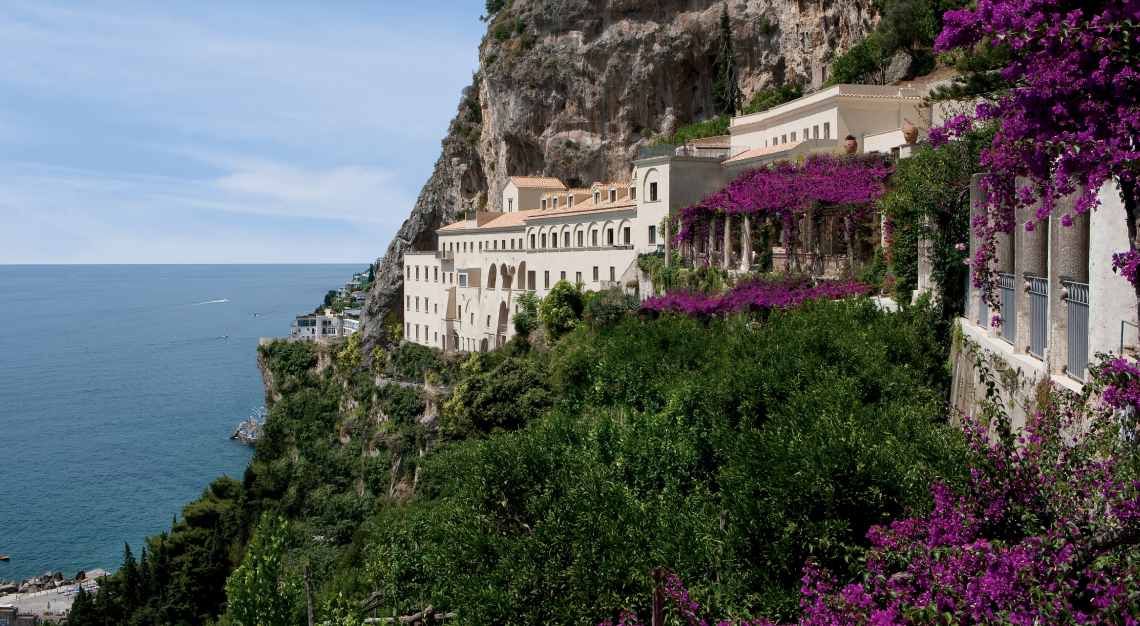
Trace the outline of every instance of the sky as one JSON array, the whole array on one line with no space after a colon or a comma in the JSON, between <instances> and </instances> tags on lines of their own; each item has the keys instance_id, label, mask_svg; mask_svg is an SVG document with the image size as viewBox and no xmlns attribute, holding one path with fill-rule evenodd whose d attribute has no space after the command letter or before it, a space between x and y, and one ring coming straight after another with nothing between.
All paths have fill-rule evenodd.
<instances>
[{"instance_id":1,"label":"sky","mask_svg":"<svg viewBox=\"0 0 1140 626\"><path fill-rule=\"evenodd\" d=\"M383 254L439 156L441 139L477 64L481 0L395 2L391 0L172 2L5 0L0 4L0 263L217 263L368 262Z\"/></svg>"}]
</instances>

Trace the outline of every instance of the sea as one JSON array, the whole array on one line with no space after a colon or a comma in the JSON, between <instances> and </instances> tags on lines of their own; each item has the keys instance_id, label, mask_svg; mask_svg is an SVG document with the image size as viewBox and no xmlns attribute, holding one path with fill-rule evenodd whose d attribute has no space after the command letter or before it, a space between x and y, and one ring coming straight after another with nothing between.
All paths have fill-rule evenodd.
<instances>
[{"instance_id":1,"label":"sea","mask_svg":"<svg viewBox=\"0 0 1140 626\"><path fill-rule=\"evenodd\" d=\"M0 580L18 580L51 570L70 575L95 568L114 570L120 565L125 542L139 555L145 537L167 530L181 509L219 475L241 479L252 449L229 439L236 425L263 405L263 389L255 358L258 337L287 335L293 316L316 309L329 289L339 288L367 264L355 265L142 265L0 266L0 554L11 558L0 564Z\"/></svg>"}]
</instances>

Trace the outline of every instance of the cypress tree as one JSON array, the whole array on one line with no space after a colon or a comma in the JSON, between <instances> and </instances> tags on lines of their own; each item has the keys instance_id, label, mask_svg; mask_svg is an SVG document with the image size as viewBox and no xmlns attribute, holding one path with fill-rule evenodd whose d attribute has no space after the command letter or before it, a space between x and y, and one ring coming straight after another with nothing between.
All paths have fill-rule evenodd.
<instances>
[{"instance_id":1,"label":"cypress tree","mask_svg":"<svg viewBox=\"0 0 1140 626\"><path fill-rule=\"evenodd\" d=\"M713 103L716 114L721 115L733 115L742 108L742 94L740 90L730 22L727 12L727 5L723 5L717 44L717 52L713 67L714 72L713 95Z\"/></svg>"}]
</instances>

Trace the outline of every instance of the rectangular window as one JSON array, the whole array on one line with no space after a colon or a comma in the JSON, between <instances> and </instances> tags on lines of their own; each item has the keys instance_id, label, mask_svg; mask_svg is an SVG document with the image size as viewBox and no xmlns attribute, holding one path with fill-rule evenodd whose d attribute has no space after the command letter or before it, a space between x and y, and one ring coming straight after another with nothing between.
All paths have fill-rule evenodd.
<instances>
[{"instance_id":1,"label":"rectangular window","mask_svg":"<svg viewBox=\"0 0 1140 626\"><path fill-rule=\"evenodd\" d=\"M419 302L420 298L418 296L414 298L415 304L415 310L418 312L420 309Z\"/></svg>"},{"instance_id":2,"label":"rectangular window","mask_svg":"<svg viewBox=\"0 0 1140 626\"><path fill-rule=\"evenodd\" d=\"M506 250L507 248L507 242L506 240L502 240L501 245L501 249Z\"/></svg>"},{"instance_id":3,"label":"rectangular window","mask_svg":"<svg viewBox=\"0 0 1140 626\"><path fill-rule=\"evenodd\" d=\"M558 206L558 199L559 198L556 197L552 198L552 208L557 210Z\"/></svg>"},{"instance_id":4,"label":"rectangular window","mask_svg":"<svg viewBox=\"0 0 1140 626\"><path fill-rule=\"evenodd\" d=\"M508 198L508 207L507 211L509 212L513 212L513 198Z\"/></svg>"},{"instance_id":5,"label":"rectangular window","mask_svg":"<svg viewBox=\"0 0 1140 626\"><path fill-rule=\"evenodd\" d=\"M415 280L419 281L419 266L416 266L415 269Z\"/></svg>"},{"instance_id":6,"label":"rectangular window","mask_svg":"<svg viewBox=\"0 0 1140 626\"><path fill-rule=\"evenodd\" d=\"M439 282L439 269L440 268L437 267L433 268L433 274L434 282Z\"/></svg>"},{"instance_id":7,"label":"rectangular window","mask_svg":"<svg viewBox=\"0 0 1140 626\"><path fill-rule=\"evenodd\" d=\"M536 241L536 237L533 233L530 236L530 248L533 249L537 246L535 246Z\"/></svg>"},{"instance_id":8,"label":"rectangular window","mask_svg":"<svg viewBox=\"0 0 1140 626\"><path fill-rule=\"evenodd\" d=\"M809 133L809 129L805 127L803 130L802 136L805 141L809 139L810 135Z\"/></svg>"},{"instance_id":9,"label":"rectangular window","mask_svg":"<svg viewBox=\"0 0 1140 626\"><path fill-rule=\"evenodd\" d=\"M409 280L411 279L412 271L412 270L411 266L406 266L406 279Z\"/></svg>"},{"instance_id":10,"label":"rectangular window","mask_svg":"<svg viewBox=\"0 0 1140 626\"><path fill-rule=\"evenodd\" d=\"M561 271L560 274L560 279L561 281L565 281L566 279L566 271Z\"/></svg>"},{"instance_id":11,"label":"rectangular window","mask_svg":"<svg viewBox=\"0 0 1140 626\"><path fill-rule=\"evenodd\" d=\"M491 243L493 243L493 249L496 250L498 249L498 242L499 241L495 240Z\"/></svg>"},{"instance_id":12,"label":"rectangular window","mask_svg":"<svg viewBox=\"0 0 1140 626\"><path fill-rule=\"evenodd\" d=\"M549 289L550 285L550 272L547 270L548 271L544 271L544 289Z\"/></svg>"},{"instance_id":13,"label":"rectangular window","mask_svg":"<svg viewBox=\"0 0 1140 626\"><path fill-rule=\"evenodd\" d=\"M547 201L545 198L541 200L541 210L546 210L547 205Z\"/></svg>"},{"instance_id":14,"label":"rectangular window","mask_svg":"<svg viewBox=\"0 0 1140 626\"><path fill-rule=\"evenodd\" d=\"M652 245L656 243L656 225L648 225L648 243Z\"/></svg>"},{"instance_id":15,"label":"rectangular window","mask_svg":"<svg viewBox=\"0 0 1140 626\"><path fill-rule=\"evenodd\" d=\"M593 230L595 231L591 231L591 245L597 248L598 244L598 234L597 230Z\"/></svg>"},{"instance_id":16,"label":"rectangular window","mask_svg":"<svg viewBox=\"0 0 1140 626\"><path fill-rule=\"evenodd\" d=\"M649 186L649 201L654 202L658 200L658 188L656 182L651 182Z\"/></svg>"},{"instance_id":17,"label":"rectangular window","mask_svg":"<svg viewBox=\"0 0 1140 626\"><path fill-rule=\"evenodd\" d=\"M433 312L434 314L438 314L438 303L434 305L434 309Z\"/></svg>"},{"instance_id":18,"label":"rectangular window","mask_svg":"<svg viewBox=\"0 0 1140 626\"><path fill-rule=\"evenodd\" d=\"M607 229L606 244L611 246L614 245L614 229Z\"/></svg>"},{"instance_id":19,"label":"rectangular window","mask_svg":"<svg viewBox=\"0 0 1140 626\"><path fill-rule=\"evenodd\" d=\"M515 241L516 240L512 239L510 241L510 249L513 250L515 249Z\"/></svg>"},{"instance_id":20,"label":"rectangular window","mask_svg":"<svg viewBox=\"0 0 1140 626\"><path fill-rule=\"evenodd\" d=\"M631 227L623 227L623 241L625 245L631 245Z\"/></svg>"},{"instance_id":21,"label":"rectangular window","mask_svg":"<svg viewBox=\"0 0 1140 626\"><path fill-rule=\"evenodd\" d=\"M468 287L468 274L465 272L459 272L459 287L464 288Z\"/></svg>"},{"instance_id":22,"label":"rectangular window","mask_svg":"<svg viewBox=\"0 0 1140 626\"><path fill-rule=\"evenodd\" d=\"M599 267L597 266L593 266L592 271L593 269L593 281L596 282L599 280Z\"/></svg>"},{"instance_id":23,"label":"rectangular window","mask_svg":"<svg viewBox=\"0 0 1140 626\"><path fill-rule=\"evenodd\" d=\"M629 196L631 200L636 200L636 187L630 187L629 190Z\"/></svg>"},{"instance_id":24,"label":"rectangular window","mask_svg":"<svg viewBox=\"0 0 1140 626\"><path fill-rule=\"evenodd\" d=\"M616 201L616 190L611 189L609 192L609 203L610 201L612 203Z\"/></svg>"},{"instance_id":25,"label":"rectangular window","mask_svg":"<svg viewBox=\"0 0 1140 626\"><path fill-rule=\"evenodd\" d=\"M616 270L614 266L610 266L609 271L609 279L611 282L616 281Z\"/></svg>"},{"instance_id":26,"label":"rectangular window","mask_svg":"<svg viewBox=\"0 0 1140 626\"><path fill-rule=\"evenodd\" d=\"M558 246L558 236L556 233L552 233L551 236L551 247L553 248L557 248Z\"/></svg>"},{"instance_id":27,"label":"rectangular window","mask_svg":"<svg viewBox=\"0 0 1140 626\"><path fill-rule=\"evenodd\" d=\"M568 231L564 233L564 247L570 247L570 234Z\"/></svg>"},{"instance_id":28,"label":"rectangular window","mask_svg":"<svg viewBox=\"0 0 1140 626\"><path fill-rule=\"evenodd\" d=\"M792 131L791 136L791 142L795 143L797 140L797 136L795 131Z\"/></svg>"},{"instance_id":29,"label":"rectangular window","mask_svg":"<svg viewBox=\"0 0 1140 626\"><path fill-rule=\"evenodd\" d=\"M527 276L527 288L532 291L536 289L536 271L528 271Z\"/></svg>"},{"instance_id":30,"label":"rectangular window","mask_svg":"<svg viewBox=\"0 0 1140 626\"><path fill-rule=\"evenodd\" d=\"M541 237L541 247L545 249L547 246L547 238L546 234L542 234Z\"/></svg>"},{"instance_id":31,"label":"rectangular window","mask_svg":"<svg viewBox=\"0 0 1140 626\"><path fill-rule=\"evenodd\" d=\"M812 128L812 138L815 139L819 139L819 125L814 125Z\"/></svg>"},{"instance_id":32,"label":"rectangular window","mask_svg":"<svg viewBox=\"0 0 1140 626\"><path fill-rule=\"evenodd\" d=\"M577 234L577 246L579 247L583 247L584 245L584 234L581 230Z\"/></svg>"},{"instance_id":33,"label":"rectangular window","mask_svg":"<svg viewBox=\"0 0 1140 626\"><path fill-rule=\"evenodd\" d=\"M411 296L409 295L410 296L406 296L406 310L410 311L411 309Z\"/></svg>"},{"instance_id":34,"label":"rectangular window","mask_svg":"<svg viewBox=\"0 0 1140 626\"><path fill-rule=\"evenodd\" d=\"M788 139L787 134L782 134L781 137L781 144L786 144L788 143Z\"/></svg>"},{"instance_id":35,"label":"rectangular window","mask_svg":"<svg viewBox=\"0 0 1140 626\"><path fill-rule=\"evenodd\" d=\"M576 284L582 284L582 276L581 272L576 272L575 275Z\"/></svg>"},{"instance_id":36,"label":"rectangular window","mask_svg":"<svg viewBox=\"0 0 1140 626\"><path fill-rule=\"evenodd\" d=\"M823 125L824 139L831 139L830 128L830 123L826 121Z\"/></svg>"}]
</instances>

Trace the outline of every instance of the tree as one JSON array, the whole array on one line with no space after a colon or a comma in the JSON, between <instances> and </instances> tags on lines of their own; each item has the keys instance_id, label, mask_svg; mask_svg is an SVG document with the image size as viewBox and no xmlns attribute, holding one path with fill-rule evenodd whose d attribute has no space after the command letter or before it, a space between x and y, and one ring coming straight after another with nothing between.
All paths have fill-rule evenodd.
<instances>
[{"instance_id":1,"label":"tree","mask_svg":"<svg viewBox=\"0 0 1140 626\"><path fill-rule=\"evenodd\" d=\"M974 228L982 243L973 261L977 285L992 290L997 233L1011 233L1016 226L1031 228L1057 213L1056 200L1071 194L1077 195L1072 211L1058 216L1063 225L1071 226L1076 215L1086 214L1099 205L1098 192L1108 181L1117 181L1125 209L1129 249L1114 254L1114 267L1133 284L1140 309L1140 252L1138 248L1140 205L1137 176L1140 171L1140 154L1134 141L1140 130L1140 47L1136 46L1140 13L1134 4L1112 0L979 0L976 8L951 11L944 15L945 28L936 41L937 50L968 55L979 51L1000 66L1000 79L1011 86L978 105L974 114L958 116L931 132L931 141L937 144L970 131L976 121L994 121L997 128L993 143L982 152L981 162L987 173L981 182L987 210ZM1030 209L1028 221L1018 225L1017 209ZM1018 176L1029 181L1026 187L1016 188Z\"/></svg>"},{"instance_id":2,"label":"tree","mask_svg":"<svg viewBox=\"0 0 1140 626\"><path fill-rule=\"evenodd\" d=\"M297 584L287 576L284 563L287 526L283 518L266 513L261 519L241 565L230 576L226 584L226 593L228 605L227 615L234 626L271 626L294 623L300 605Z\"/></svg>"},{"instance_id":3,"label":"tree","mask_svg":"<svg viewBox=\"0 0 1140 626\"><path fill-rule=\"evenodd\" d=\"M375 264L370 264L369 269L367 282L370 284L375 281Z\"/></svg>"},{"instance_id":4,"label":"tree","mask_svg":"<svg viewBox=\"0 0 1140 626\"><path fill-rule=\"evenodd\" d=\"M528 291L520 295L518 299L519 310L515 315L513 319L513 324L517 335L521 337L529 337L530 333L537 328L539 321L538 310L539 304L539 300L533 292Z\"/></svg>"},{"instance_id":5,"label":"tree","mask_svg":"<svg viewBox=\"0 0 1140 626\"><path fill-rule=\"evenodd\" d=\"M714 111L719 115L733 115L741 109L742 95L739 86L738 73L732 39L732 32L726 4L722 9L722 14L720 20L716 56L713 67L714 74L713 93L713 101Z\"/></svg>"},{"instance_id":6,"label":"tree","mask_svg":"<svg viewBox=\"0 0 1140 626\"><path fill-rule=\"evenodd\" d=\"M541 318L546 331L552 341L557 339L575 327L581 318L583 310L583 297L580 287L560 279L541 303Z\"/></svg>"}]
</instances>

